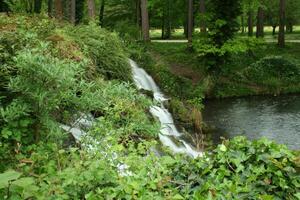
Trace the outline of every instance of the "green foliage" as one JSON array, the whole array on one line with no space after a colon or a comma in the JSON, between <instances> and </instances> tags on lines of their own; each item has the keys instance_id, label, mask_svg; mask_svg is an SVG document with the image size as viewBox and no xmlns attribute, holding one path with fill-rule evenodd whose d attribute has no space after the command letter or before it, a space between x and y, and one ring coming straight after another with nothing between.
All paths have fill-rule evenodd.
<instances>
[{"instance_id":1,"label":"green foliage","mask_svg":"<svg viewBox=\"0 0 300 200\"><path fill-rule=\"evenodd\" d=\"M224 1L212 0L210 3L211 10L210 11L210 16L208 25L209 31L209 36L212 40L213 44L217 46L217 47L221 47L226 41L232 39L234 35L234 33L238 31L239 26L237 21L237 17L240 15L241 11L241 1L232 0L228 1Z\"/></svg>"},{"instance_id":2,"label":"green foliage","mask_svg":"<svg viewBox=\"0 0 300 200\"><path fill-rule=\"evenodd\" d=\"M285 58L281 56L268 56L259 60L243 70L241 74L238 75L239 79L261 85L267 88L270 92L274 94L278 94L284 92L295 92L299 91L300 68L298 63L294 60Z\"/></svg>"},{"instance_id":3,"label":"green foliage","mask_svg":"<svg viewBox=\"0 0 300 200\"><path fill-rule=\"evenodd\" d=\"M266 140L250 142L243 138L237 138L231 141L226 141L211 153L202 158L192 159L184 155L172 155L167 152L160 158L153 153L160 127L150 119L147 111L152 102L141 94L129 83L120 82L117 78L130 81L131 72L121 43L117 37L93 25L79 26L75 28L67 25L63 28L47 20L38 23L22 18L5 20L0 18L1 28L8 29L6 22L14 26L11 34L7 32L1 32L0 37L2 67L0 74L5 79L0 87L5 90L0 97L0 194L3 199L166 199L257 199L261 198L296 199L299 193L299 159L285 147ZM179 77L171 72L163 62L153 66L152 60L148 57L142 64L149 65L147 69L153 73L157 71L155 78L161 79L166 86L162 88L174 95L179 88L187 103L194 104L202 101L204 92L210 84L209 77L202 83L192 85L190 80ZM71 124L83 113L97 113L94 125L82 138L78 146L70 146L70 138L60 129L59 124ZM171 102L180 112L183 118L189 117L188 112L183 104L175 100ZM296 74L296 68L285 62L272 59L267 62L282 64ZM145 52L136 48L132 53L137 58L143 58ZM94 66L101 73L114 80L104 80L100 74L94 72ZM281 72L289 77L291 73ZM75 46L75 42L79 43L81 47ZM69 54L64 50L68 46ZM16 27L16 23L24 24Z\"/></svg>"},{"instance_id":4,"label":"green foliage","mask_svg":"<svg viewBox=\"0 0 300 200\"><path fill-rule=\"evenodd\" d=\"M121 43L116 35L108 32L100 28L94 24L86 25L79 26L73 29L71 34L78 43L80 44L87 54L87 56L90 56L93 62L96 66L97 72L105 75L109 79L121 79L127 81L131 80L131 69L129 65L129 61L127 59Z\"/></svg>"},{"instance_id":5,"label":"green foliage","mask_svg":"<svg viewBox=\"0 0 300 200\"><path fill-rule=\"evenodd\" d=\"M251 142L242 137L238 137L230 141L225 141L215 149L212 155L207 159L199 159L194 161L188 167L184 162L177 168L173 169L173 173L174 177L180 180L188 180L188 184L181 189L197 199L263 199L267 197L274 199L298 199L294 195L299 193L299 165L296 161L297 157L284 146L275 144L267 139L263 139Z\"/></svg>"},{"instance_id":6,"label":"green foliage","mask_svg":"<svg viewBox=\"0 0 300 200\"><path fill-rule=\"evenodd\" d=\"M265 79L266 77L270 77L279 79L286 83L298 83L298 82L300 78L300 69L299 65L294 62L290 60L288 60L280 56L269 56L264 58L263 58L258 61L250 66L246 69L245 70L245 74L248 79L254 79L258 82L261 83L266 80Z\"/></svg>"},{"instance_id":7,"label":"green foliage","mask_svg":"<svg viewBox=\"0 0 300 200\"><path fill-rule=\"evenodd\" d=\"M141 38L141 34L140 29L136 24L132 23L129 21L120 21L116 23L113 28L119 35L123 40L128 41L133 41L140 40Z\"/></svg>"},{"instance_id":8,"label":"green foliage","mask_svg":"<svg viewBox=\"0 0 300 200\"><path fill-rule=\"evenodd\" d=\"M193 44L195 50L200 58L206 60L207 68L209 69L216 66L217 63L218 65L218 59L216 58L221 58L223 59L225 55L227 57L224 60L229 60L229 58L233 58L240 55L244 53L251 53L264 46L264 41L254 38L237 38L230 40L226 41L221 47L219 47L214 44L213 44L212 40L206 37L201 36L196 39ZM224 64L223 60L223 67L221 66L217 67L222 71L226 71Z\"/></svg>"}]
</instances>

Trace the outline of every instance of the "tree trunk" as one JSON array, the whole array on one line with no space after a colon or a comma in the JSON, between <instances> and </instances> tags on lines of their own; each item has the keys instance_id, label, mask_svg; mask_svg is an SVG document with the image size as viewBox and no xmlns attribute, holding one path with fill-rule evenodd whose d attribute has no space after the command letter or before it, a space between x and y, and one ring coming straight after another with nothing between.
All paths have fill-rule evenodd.
<instances>
[{"instance_id":1,"label":"tree trunk","mask_svg":"<svg viewBox=\"0 0 300 200\"><path fill-rule=\"evenodd\" d=\"M163 5L162 18L162 39L170 39L171 37L171 21L170 4L170 0L166 0L168 1L165 1Z\"/></svg>"},{"instance_id":2,"label":"tree trunk","mask_svg":"<svg viewBox=\"0 0 300 200\"><path fill-rule=\"evenodd\" d=\"M141 10L142 24L142 28L143 40L146 42L150 41L149 30L149 18L147 4L148 6L147 0L141 0Z\"/></svg>"},{"instance_id":3,"label":"tree trunk","mask_svg":"<svg viewBox=\"0 0 300 200\"><path fill-rule=\"evenodd\" d=\"M84 1L82 0L76 0L76 18L75 16L76 20L76 24L79 24L81 22L84 15L83 10L84 12Z\"/></svg>"},{"instance_id":4,"label":"tree trunk","mask_svg":"<svg viewBox=\"0 0 300 200\"><path fill-rule=\"evenodd\" d=\"M262 7L260 7L258 8L257 19L257 24L256 28L257 26L256 36L257 38L265 36L264 35L264 12Z\"/></svg>"},{"instance_id":5,"label":"tree trunk","mask_svg":"<svg viewBox=\"0 0 300 200\"><path fill-rule=\"evenodd\" d=\"M165 39L165 15L163 11L162 21L161 28L161 39Z\"/></svg>"},{"instance_id":6,"label":"tree trunk","mask_svg":"<svg viewBox=\"0 0 300 200\"><path fill-rule=\"evenodd\" d=\"M55 8L55 17L60 20L62 20L63 16L63 11L62 0L55 0L55 6L54 4Z\"/></svg>"},{"instance_id":7,"label":"tree trunk","mask_svg":"<svg viewBox=\"0 0 300 200\"><path fill-rule=\"evenodd\" d=\"M26 7L26 12L29 13L33 13L34 9L34 2L33 1L29 1Z\"/></svg>"},{"instance_id":8,"label":"tree trunk","mask_svg":"<svg viewBox=\"0 0 300 200\"><path fill-rule=\"evenodd\" d=\"M244 13L241 17L241 22L242 30L242 34L246 33L245 32L244 19Z\"/></svg>"},{"instance_id":9,"label":"tree trunk","mask_svg":"<svg viewBox=\"0 0 300 200\"><path fill-rule=\"evenodd\" d=\"M187 22L188 26L188 47L191 48L192 46L192 41L193 25L193 0L188 0L188 24Z\"/></svg>"},{"instance_id":10,"label":"tree trunk","mask_svg":"<svg viewBox=\"0 0 300 200\"><path fill-rule=\"evenodd\" d=\"M201 16L200 23L200 32L205 33L206 31L205 15L206 10L205 5L205 0L200 0L200 12Z\"/></svg>"},{"instance_id":11,"label":"tree trunk","mask_svg":"<svg viewBox=\"0 0 300 200\"><path fill-rule=\"evenodd\" d=\"M50 17L52 17L52 12L53 4L53 0L48 0L48 6L47 10L49 18Z\"/></svg>"},{"instance_id":12,"label":"tree trunk","mask_svg":"<svg viewBox=\"0 0 300 200\"><path fill-rule=\"evenodd\" d=\"M70 9L70 19L71 23L75 25L76 21L76 0L71 0Z\"/></svg>"},{"instance_id":13,"label":"tree trunk","mask_svg":"<svg viewBox=\"0 0 300 200\"><path fill-rule=\"evenodd\" d=\"M166 38L169 39L171 38L171 7L170 9L171 4L170 0L168 0L167 3L167 17L166 32Z\"/></svg>"},{"instance_id":14,"label":"tree trunk","mask_svg":"<svg viewBox=\"0 0 300 200\"><path fill-rule=\"evenodd\" d=\"M253 13L254 12L250 11L248 13L248 36L251 36L249 37L253 36Z\"/></svg>"},{"instance_id":15,"label":"tree trunk","mask_svg":"<svg viewBox=\"0 0 300 200\"><path fill-rule=\"evenodd\" d=\"M276 27L278 26L273 25L272 28L272 35L274 36L276 33Z\"/></svg>"},{"instance_id":16,"label":"tree trunk","mask_svg":"<svg viewBox=\"0 0 300 200\"><path fill-rule=\"evenodd\" d=\"M286 26L286 30L288 33L292 33L293 31L293 25L290 21L289 24L288 22Z\"/></svg>"},{"instance_id":17,"label":"tree trunk","mask_svg":"<svg viewBox=\"0 0 300 200\"><path fill-rule=\"evenodd\" d=\"M279 47L284 47L285 45L285 16L286 4L285 0L280 0L280 4L279 21L279 28L278 43Z\"/></svg>"},{"instance_id":18,"label":"tree trunk","mask_svg":"<svg viewBox=\"0 0 300 200\"><path fill-rule=\"evenodd\" d=\"M34 0L34 12L36 13L40 13L41 11L42 1L40 0Z\"/></svg>"},{"instance_id":19,"label":"tree trunk","mask_svg":"<svg viewBox=\"0 0 300 200\"><path fill-rule=\"evenodd\" d=\"M99 19L99 23L101 27L103 27L104 21L104 14L105 4L105 0L102 0L101 3L100 10Z\"/></svg>"},{"instance_id":20,"label":"tree trunk","mask_svg":"<svg viewBox=\"0 0 300 200\"><path fill-rule=\"evenodd\" d=\"M88 3L88 15L91 19L95 19L95 1L93 0L88 0L87 5Z\"/></svg>"}]
</instances>

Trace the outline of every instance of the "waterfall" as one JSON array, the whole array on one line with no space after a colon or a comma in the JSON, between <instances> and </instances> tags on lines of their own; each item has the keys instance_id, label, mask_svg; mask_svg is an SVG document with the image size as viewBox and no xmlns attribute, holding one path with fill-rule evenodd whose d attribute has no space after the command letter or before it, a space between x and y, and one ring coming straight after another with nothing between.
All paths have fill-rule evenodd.
<instances>
[{"instance_id":1,"label":"waterfall","mask_svg":"<svg viewBox=\"0 0 300 200\"><path fill-rule=\"evenodd\" d=\"M133 60L129 60L130 64L132 68L133 76L134 81L138 89L142 89L154 92L153 93L154 98L161 106L150 106L150 113L160 121L161 127L159 137L162 144L168 147L175 153L184 153L191 156L195 158L195 157L202 156L202 152L196 151L189 143L182 139L182 133L179 132L176 127L172 116L170 112L164 107L163 102L168 100L160 90L156 84L151 76L143 69L138 67L138 66Z\"/></svg>"}]
</instances>

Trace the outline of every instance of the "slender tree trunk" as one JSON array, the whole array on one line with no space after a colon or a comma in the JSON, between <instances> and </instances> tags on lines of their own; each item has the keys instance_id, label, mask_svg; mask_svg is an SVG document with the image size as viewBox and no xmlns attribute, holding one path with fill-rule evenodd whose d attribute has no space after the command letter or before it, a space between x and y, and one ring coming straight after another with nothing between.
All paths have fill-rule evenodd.
<instances>
[{"instance_id":1,"label":"slender tree trunk","mask_svg":"<svg viewBox=\"0 0 300 200\"><path fill-rule=\"evenodd\" d=\"M82 0L76 0L76 18L75 16L76 20L76 24L79 24L82 20L84 13L83 14L84 8L84 1Z\"/></svg>"},{"instance_id":2,"label":"slender tree trunk","mask_svg":"<svg viewBox=\"0 0 300 200\"><path fill-rule=\"evenodd\" d=\"M253 36L253 13L254 12L250 11L248 13L248 36L251 36L249 37Z\"/></svg>"},{"instance_id":3,"label":"slender tree trunk","mask_svg":"<svg viewBox=\"0 0 300 200\"><path fill-rule=\"evenodd\" d=\"M55 8L55 17L60 20L62 20L63 16L63 11L62 0L55 0L55 6L54 4Z\"/></svg>"},{"instance_id":4,"label":"slender tree trunk","mask_svg":"<svg viewBox=\"0 0 300 200\"><path fill-rule=\"evenodd\" d=\"M276 27L278 26L274 25L272 27L272 35L274 36L276 33Z\"/></svg>"},{"instance_id":5,"label":"slender tree trunk","mask_svg":"<svg viewBox=\"0 0 300 200\"><path fill-rule=\"evenodd\" d=\"M34 0L34 12L36 13L40 13L41 12L42 2L41 0Z\"/></svg>"},{"instance_id":6,"label":"slender tree trunk","mask_svg":"<svg viewBox=\"0 0 300 200\"><path fill-rule=\"evenodd\" d=\"M192 46L192 41L193 25L193 0L188 0L188 45L190 49Z\"/></svg>"},{"instance_id":7,"label":"slender tree trunk","mask_svg":"<svg viewBox=\"0 0 300 200\"><path fill-rule=\"evenodd\" d=\"M206 32L206 28L205 15L206 9L205 4L205 0L200 0L200 11L201 17L200 21L201 19L200 24L200 32L204 33Z\"/></svg>"},{"instance_id":8,"label":"slender tree trunk","mask_svg":"<svg viewBox=\"0 0 300 200\"><path fill-rule=\"evenodd\" d=\"M95 19L95 1L93 0L89 0L87 1L88 7L88 15L91 19Z\"/></svg>"},{"instance_id":9,"label":"slender tree trunk","mask_svg":"<svg viewBox=\"0 0 300 200\"><path fill-rule=\"evenodd\" d=\"M75 25L76 23L76 0L71 0L70 5L70 19L71 23Z\"/></svg>"},{"instance_id":10,"label":"slender tree trunk","mask_svg":"<svg viewBox=\"0 0 300 200\"><path fill-rule=\"evenodd\" d=\"M286 32L292 33L293 31L293 25L290 21L288 24L287 22L286 28Z\"/></svg>"},{"instance_id":11,"label":"slender tree trunk","mask_svg":"<svg viewBox=\"0 0 300 200\"><path fill-rule=\"evenodd\" d=\"M141 4L140 0L136 0L136 24L137 28L139 31L139 38L142 38L141 23Z\"/></svg>"},{"instance_id":12,"label":"slender tree trunk","mask_svg":"<svg viewBox=\"0 0 300 200\"><path fill-rule=\"evenodd\" d=\"M141 0L141 10L142 22L142 26L143 40L146 42L150 41L149 30L149 19L148 10L147 6L148 4L147 0Z\"/></svg>"},{"instance_id":13,"label":"slender tree trunk","mask_svg":"<svg viewBox=\"0 0 300 200\"><path fill-rule=\"evenodd\" d=\"M49 18L50 17L52 17L52 12L53 4L53 0L48 0L48 6L47 10Z\"/></svg>"},{"instance_id":14,"label":"slender tree trunk","mask_svg":"<svg viewBox=\"0 0 300 200\"><path fill-rule=\"evenodd\" d=\"M27 13L33 13L34 9L34 2L33 1L29 1L28 4L28 6L26 10L27 10Z\"/></svg>"},{"instance_id":15,"label":"slender tree trunk","mask_svg":"<svg viewBox=\"0 0 300 200\"><path fill-rule=\"evenodd\" d=\"M168 0L167 3L167 17L166 32L166 38L169 39L171 38L171 28L172 30L171 25L171 4L170 0Z\"/></svg>"},{"instance_id":16,"label":"slender tree trunk","mask_svg":"<svg viewBox=\"0 0 300 200\"><path fill-rule=\"evenodd\" d=\"M285 45L285 15L286 5L286 1L284 0L280 0L280 5L279 22L279 28L278 43L279 47L284 47Z\"/></svg>"},{"instance_id":17,"label":"slender tree trunk","mask_svg":"<svg viewBox=\"0 0 300 200\"><path fill-rule=\"evenodd\" d=\"M242 30L242 34L246 33L245 32L244 18L244 13L241 17L241 22Z\"/></svg>"},{"instance_id":18,"label":"slender tree trunk","mask_svg":"<svg viewBox=\"0 0 300 200\"><path fill-rule=\"evenodd\" d=\"M257 26L256 36L257 38L265 36L264 35L264 12L262 7L260 7L258 8L257 19L257 24L256 28Z\"/></svg>"},{"instance_id":19,"label":"slender tree trunk","mask_svg":"<svg viewBox=\"0 0 300 200\"><path fill-rule=\"evenodd\" d=\"M162 21L161 28L161 39L165 39L165 15L163 11Z\"/></svg>"},{"instance_id":20,"label":"slender tree trunk","mask_svg":"<svg viewBox=\"0 0 300 200\"><path fill-rule=\"evenodd\" d=\"M100 10L99 19L99 23L101 27L103 27L104 21L104 14L105 4L105 0L102 0L101 3Z\"/></svg>"}]
</instances>

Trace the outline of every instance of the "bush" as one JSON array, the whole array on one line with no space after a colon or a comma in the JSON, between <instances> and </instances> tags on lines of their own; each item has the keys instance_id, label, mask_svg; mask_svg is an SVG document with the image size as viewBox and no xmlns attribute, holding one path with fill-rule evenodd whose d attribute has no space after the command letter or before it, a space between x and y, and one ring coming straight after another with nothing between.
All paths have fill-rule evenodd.
<instances>
[{"instance_id":1,"label":"bush","mask_svg":"<svg viewBox=\"0 0 300 200\"><path fill-rule=\"evenodd\" d=\"M212 155L207 159L200 159L188 164L183 162L175 164L176 168L173 171L173 175L179 184L182 180L189 180L187 185L182 187L182 191L193 196L194 199L285 199L296 199L299 194L299 161L295 154L288 150L285 146L276 144L266 139L262 139L251 142L244 137L237 137L230 141L225 141L214 150Z\"/></svg>"},{"instance_id":2,"label":"bush","mask_svg":"<svg viewBox=\"0 0 300 200\"><path fill-rule=\"evenodd\" d=\"M131 81L132 77L131 69L129 63L127 56L118 37L114 34L110 33L99 27L94 24L86 25L79 26L73 30L71 30L71 34L73 37L81 46L87 54L87 56L90 56L93 62L96 66L98 72L104 75L109 79L119 79L127 81Z\"/></svg>"},{"instance_id":3,"label":"bush","mask_svg":"<svg viewBox=\"0 0 300 200\"><path fill-rule=\"evenodd\" d=\"M261 59L247 68L244 73L247 78L251 80L251 79L255 80L260 83L264 82L266 78L275 78L282 81L286 83L297 83L300 79L300 66L298 65L294 62L280 56L269 56Z\"/></svg>"},{"instance_id":4,"label":"bush","mask_svg":"<svg viewBox=\"0 0 300 200\"><path fill-rule=\"evenodd\" d=\"M214 44L211 39L205 36L200 36L193 41L193 46L199 57L202 59L204 58L208 67L208 69L226 71L229 66L224 66L225 63L231 59L235 59L235 57L245 53L253 55L256 50L263 47L264 41L260 39L252 38L236 38L226 41L223 45L219 47ZM217 63L220 66L216 66ZM220 63L221 59L223 61Z\"/></svg>"}]
</instances>

